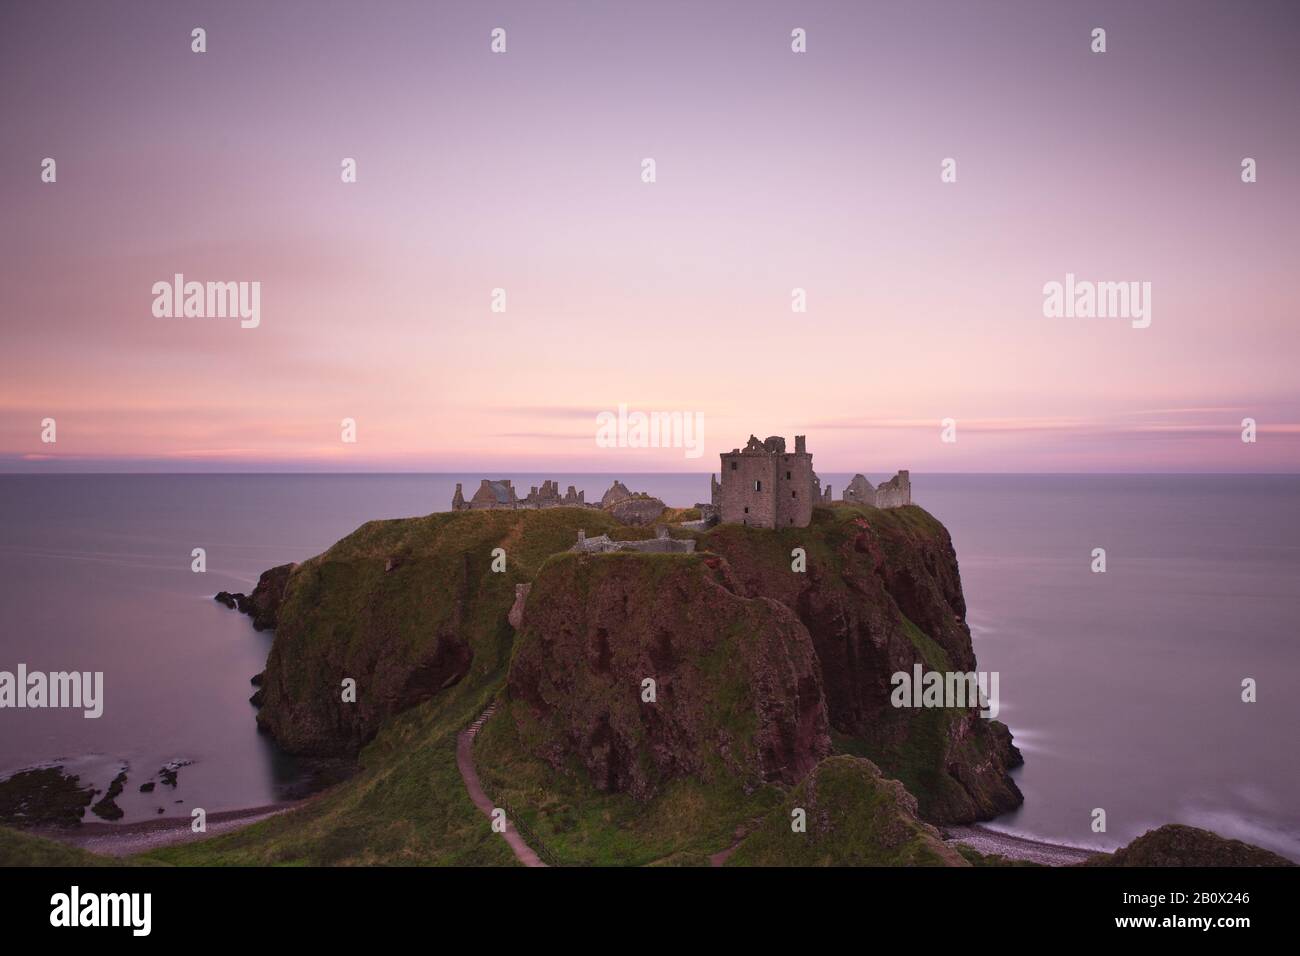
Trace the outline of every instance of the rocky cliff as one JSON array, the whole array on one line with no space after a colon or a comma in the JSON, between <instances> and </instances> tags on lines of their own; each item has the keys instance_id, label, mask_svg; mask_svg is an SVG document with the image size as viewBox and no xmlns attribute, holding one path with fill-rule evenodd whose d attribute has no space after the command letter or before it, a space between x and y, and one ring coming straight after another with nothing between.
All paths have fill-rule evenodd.
<instances>
[{"instance_id":1,"label":"rocky cliff","mask_svg":"<svg viewBox=\"0 0 1300 956\"><path fill-rule=\"evenodd\" d=\"M353 754L391 717L512 656L505 698L522 747L560 772L580 768L595 788L650 800L669 779L725 774L745 784L795 784L832 748L872 760L916 795L921 817L936 823L986 819L1021 802L1007 771L1020 759L1005 728L970 709L897 709L890 706L890 675L921 662L928 670L972 670L975 666L954 549L944 527L916 506L887 511L843 506L817 510L812 527L775 531L723 526L698 536L698 555L568 555L578 530L637 538L651 534L589 509L460 512L368 524L302 566L272 572L263 606L274 607L276 634L260 693L259 725L292 753ZM656 681L656 703L640 700L645 679ZM793 549L806 552L806 570L792 568ZM342 697L346 679L356 681L356 701ZM269 595L283 581L278 607Z\"/></svg>"},{"instance_id":2,"label":"rocky cliff","mask_svg":"<svg viewBox=\"0 0 1300 956\"><path fill-rule=\"evenodd\" d=\"M732 775L750 790L770 781L794 785L831 749L819 664L808 632L790 609L769 599L741 597L730 588L723 562L697 555L619 553L606 555L563 555L546 562L529 592L509 674L507 696L525 745L559 772L579 762L596 788L650 799L668 779Z\"/></svg>"},{"instance_id":3,"label":"rocky cliff","mask_svg":"<svg viewBox=\"0 0 1300 956\"><path fill-rule=\"evenodd\" d=\"M955 823L986 819L1020 805L1022 797L1007 771L1022 762L1005 725L979 717L976 710L895 708L890 704L891 675L920 663L927 670L966 672L976 668L955 550L945 527L917 506L886 510L839 506L815 509L810 527L770 531L723 524L702 537L699 547L727 558L740 594L773 598L795 611L811 635L821 665L829 717L840 748L872 759L887 773L902 780L919 799L921 815L934 822ZM795 548L806 554L806 571L792 571Z\"/></svg>"},{"instance_id":4,"label":"rocky cliff","mask_svg":"<svg viewBox=\"0 0 1300 956\"><path fill-rule=\"evenodd\" d=\"M479 511L436 514L421 518L369 522L320 555L269 579L282 582L281 599L272 603L270 583L258 607L274 610L275 636L258 696L258 725L292 754L351 755L372 738L385 720L441 693L469 676L488 674L508 656L513 630L506 619L520 584L528 582L546 557L571 547L581 527L595 533L616 533L620 527L611 517L589 510L559 508L539 511ZM344 680L355 681L355 701L344 700ZM493 571L495 549L500 549L499 571Z\"/></svg>"},{"instance_id":5,"label":"rocky cliff","mask_svg":"<svg viewBox=\"0 0 1300 956\"><path fill-rule=\"evenodd\" d=\"M215 600L252 617L254 629L260 631L275 628L279 608L290 576L297 565L291 563L272 568L262 573L251 595L221 591L215 596Z\"/></svg>"}]
</instances>

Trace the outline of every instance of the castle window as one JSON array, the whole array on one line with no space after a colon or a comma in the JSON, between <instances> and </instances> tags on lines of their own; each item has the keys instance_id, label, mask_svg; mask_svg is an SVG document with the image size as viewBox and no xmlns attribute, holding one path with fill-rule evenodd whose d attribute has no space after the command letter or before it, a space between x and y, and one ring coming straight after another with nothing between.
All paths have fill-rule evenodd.
<instances>
[{"instance_id":1,"label":"castle window","mask_svg":"<svg viewBox=\"0 0 1300 956\"><path fill-rule=\"evenodd\" d=\"M744 509L744 513L747 514L749 513L749 507L745 505Z\"/></svg>"},{"instance_id":2,"label":"castle window","mask_svg":"<svg viewBox=\"0 0 1300 956\"><path fill-rule=\"evenodd\" d=\"M791 495L793 500L797 498L797 493L796 491L792 491Z\"/></svg>"},{"instance_id":3,"label":"castle window","mask_svg":"<svg viewBox=\"0 0 1300 956\"><path fill-rule=\"evenodd\" d=\"M733 461L729 464L731 465L731 470L737 470L737 462Z\"/></svg>"},{"instance_id":4,"label":"castle window","mask_svg":"<svg viewBox=\"0 0 1300 956\"><path fill-rule=\"evenodd\" d=\"M758 492L762 492L762 485L761 480L756 480L755 483L754 490Z\"/></svg>"},{"instance_id":5,"label":"castle window","mask_svg":"<svg viewBox=\"0 0 1300 956\"><path fill-rule=\"evenodd\" d=\"M786 474L786 480L791 480L792 476L792 475L791 471L787 471Z\"/></svg>"}]
</instances>

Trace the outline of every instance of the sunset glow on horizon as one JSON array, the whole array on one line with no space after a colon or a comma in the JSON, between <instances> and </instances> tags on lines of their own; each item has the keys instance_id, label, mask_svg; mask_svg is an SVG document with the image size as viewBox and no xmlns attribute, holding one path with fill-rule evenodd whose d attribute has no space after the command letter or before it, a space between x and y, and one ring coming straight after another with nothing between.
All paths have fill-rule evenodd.
<instances>
[{"instance_id":1,"label":"sunset glow on horizon","mask_svg":"<svg viewBox=\"0 0 1300 956\"><path fill-rule=\"evenodd\" d=\"M400 6L402 17L362 17L350 6L283 4L13 4L0 12L4 144L0 147L1 269L0 472L217 470L573 472L708 471L750 436L804 434L821 472L1300 472L1300 316L1296 288L1299 130L1284 110L1300 79L1296 5L1113 4L1085 11L1038 3L774 4ZM156 318L152 288L179 273L198 282L260 282L260 324L242 329L238 318ZM1115 318L1045 318L1043 286L1066 279L1151 283L1150 327ZM619 408L703 415L705 452L598 447L595 416ZM1106 27L1109 52L1089 52L1089 30ZM509 53L491 54L489 32L508 29ZM807 29L808 53L790 53L791 28ZM206 28L208 52L191 53L190 29ZM1258 161L1258 182L1242 183L1242 158ZM42 158L57 159L57 182L41 182ZM357 182L340 182L340 162L356 158ZM957 159L957 182L939 181L944 158ZM794 288L807 290L807 314L791 312ZM507 311L491 312L493 289L507 290ZM956 420L957 442L940 442L943 420ZM57 420L57 443L42 443L44 419ZM356 443L339 440L342 420L356 421ZM644 157L656 160L657 181L641 182ZM1258 441L1241 441L1246 418L1258 422Z\"/></svg>"}]
</instances>

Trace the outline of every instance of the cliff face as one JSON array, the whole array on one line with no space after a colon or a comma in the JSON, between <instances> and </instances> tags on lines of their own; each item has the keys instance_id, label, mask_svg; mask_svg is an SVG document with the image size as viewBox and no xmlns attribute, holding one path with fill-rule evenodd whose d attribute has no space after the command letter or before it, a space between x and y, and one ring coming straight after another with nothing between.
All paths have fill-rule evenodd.
<instances>
[{"instance_id":1,"label":"cliff face","mask_svg":"<svg viewBox=\"0 0 1300 956\"><path fill-rule=\"evenodd\" d=\"M272 568L262 573L251 595L221 591L215 595L215 600L252 617L254 629L260 631L275 628L279 608L289 577L297 566L291 563Z\"/></svg>"},{"instance_id":2,"label":"cliff face","mask_svg":"<svg viewBox=\"0 0 1300 956\"><path fill-rule=\"evenodd\" d=\"M579 762L596 788L651 799L665 781L683 777L735 776L751 789L769 781L794 784L831 750L819 667L809 634L791 610L764 598L744 598L728 589L723 562L703 556L620 553L607 555L562 555L546 563L529 592L509 674L507 696L524 745L559 772ZM645 680L654 680L654 701L645 700Z\"/></svg>"},{"instance_id":3,"label":"cliff face","mask_svg":"<svg viewBox=\"0 0 1300 956\"><path fill-rule=\"evenodd\" d=\"M719 526L703 537L699 546L726 557L742 595L767 595L795 611L809 631L822 667L829 718L840 748L872 759L887 773L902 780L918 798L922 816L935 822L956 823L985 819L1018 806L1023 798L1006 772L1022 761L1004 724L981 718L975 710L898 708L891 706L891 675L920 663L927 670L966 672L976 669L955 551L946 528L922 509L912 506L884 511L867 508L816 509L810 527L769 532L732 525ZM806 572L792 571L792 551L800 547L806 552Z\"/></svg>"},{"instance_id":4,"label":"cliff face","mask_svg":"<svg viewBox=\"0 0 1300 956\"><path fill-rule=\"evenodd\" d=\"M835 508L817 508L810 528L770 531L723 525L700 537L697 555L566 555L580 527L590 535L650 536L594 509L459 512L367 524L325 553L290 570L274 569L258 605L275 614L276 634L260 693L259 725L292 753L353 754L391 717L468 678L494 673L515 649L505 695L522 745L553 768L582 769L594 787L650 799L665 781L692 775L728 774L750 786L797 783L831 748L869 759L916 794L921 817L938 823L984 819L1018 805L1021 796L1005 772L1020 759L1005 728L968 710L893 708L889 675L921 663L929 670L975 669L955 553L944 527L920 509ZM656 704L641 702L642 680L656 680ZM793 548L806 550L807 571L791 570ZM493 549L505 550L505 571L491 571ZM341 698L345 678L356 680L356 702Z\"/></svg>"},{"instance_id":5,"label":"cliff face","mask_svg":"<svg viewBox=\"0 0 1300 956\"><path fill-rule=\"evenodd\" d=\"M580 527L599 534L619 528L611 518L591 511L550 509L543 511L489 511L448 513L419 518L371 522L284 576L283 595L275 610L275 637L261 686L258 725L292 754L351 755L373 737L384 720L443 692L468 676L491 673L507 658L513 633L507 619L518 584L528 581L545 558L572 545ZM356 681L356 702L343 700L343 680ZM492 571L493 551L503 549L504 571Z\"/></svg>"}]
</instances>

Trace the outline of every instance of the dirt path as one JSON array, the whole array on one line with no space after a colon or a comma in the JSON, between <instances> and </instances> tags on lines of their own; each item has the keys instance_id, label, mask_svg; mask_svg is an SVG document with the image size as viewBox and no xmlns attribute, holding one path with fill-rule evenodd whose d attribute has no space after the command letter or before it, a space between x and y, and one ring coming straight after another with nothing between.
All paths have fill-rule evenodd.
<instances>
[{"instance_id":1,"label":"dirt path","mask_svg":"<svg viewBox=\"0 0 1300 956\"><path fill-rule=\"evenodd\" d=\"M710 867L720 867L725 866L729 858L734 854L746 837L758 827L764 821L761 816L739 826L733 833L733 841L728 847L709 856Z\"/></svg>"},{"instance_id":2,"label":"dirt path","mask_svg":"<svg viewBox=\"0 0 1300 956\"><path fill-rule=\"evenodd\" d=\"M709 856L709 862L711 867L722 867L738 848L743 839L741 838L732 843L730 846Z\"/></svg>"},{"instance_id":3,"label":"dirt path","mask_svg":"<svg viewBox=\"0 0 1300 956\"><path fill-rule=\"evenodd\" d=\"M457 737L457 765L471 800L490 820L495 806L483 790L473 763L473 741L482 726L495 712L496 706L495 702ZM508 820L503 836L518 860L525 866L540 867L548 866L525 842Z\"/></svg>"}]
</instances>

